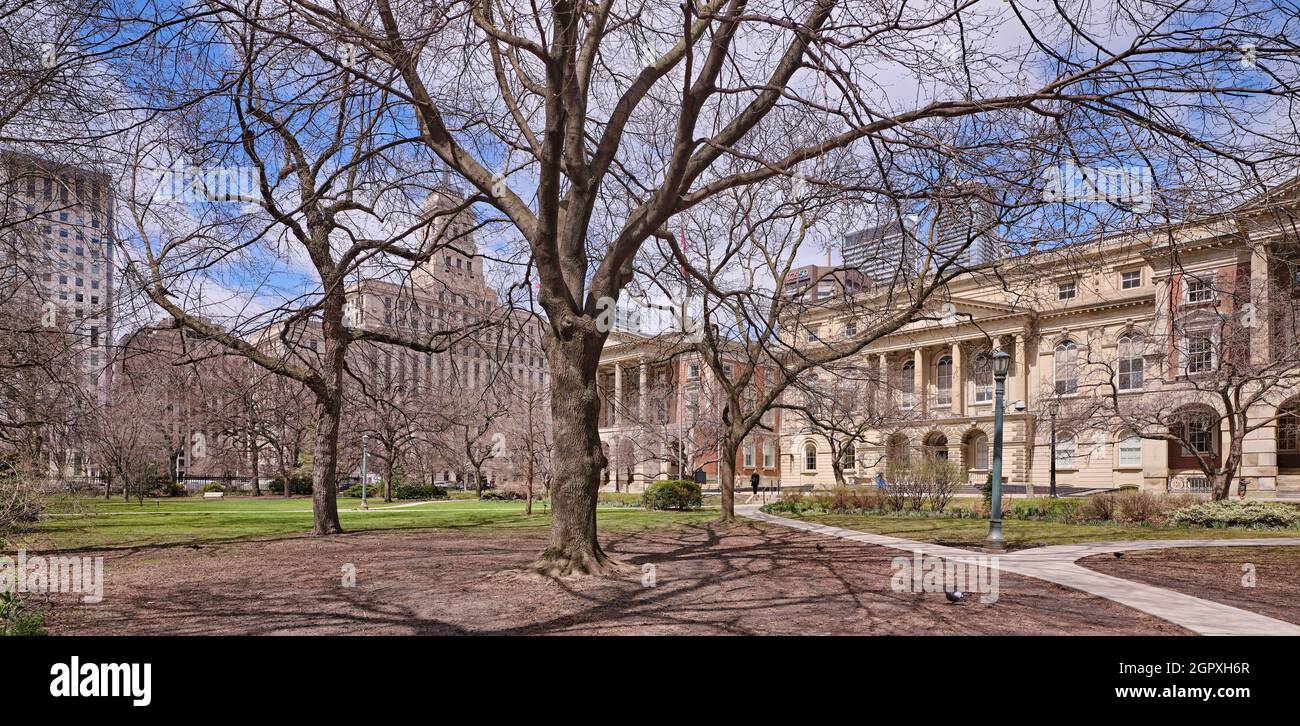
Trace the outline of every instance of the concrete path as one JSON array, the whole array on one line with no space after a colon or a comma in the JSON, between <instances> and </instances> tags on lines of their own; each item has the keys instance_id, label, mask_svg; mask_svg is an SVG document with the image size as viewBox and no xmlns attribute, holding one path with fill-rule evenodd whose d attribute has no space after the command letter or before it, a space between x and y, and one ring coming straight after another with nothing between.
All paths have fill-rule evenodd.
<instances>
[{"instance_id":1,"label":"concrete path","mask_svg":"<svg viewBox=\"0 0 1300 726\"><path fill-rule=\"evenodd\" d=\"M1300 538L1255 538L1226 540L1174 540L1088 543L1037 548L996 555L998 570L1042 580L1099 596L1155 616L1203 635L1300 635L1300 626L1241 609L1174 591L1099 573L1074 563L1085 556L1119 551L1189 547L1257 546L1300 546ZM736 513L749 518L824 535L943 558L960 559L990 555L986 553L818 524L763 513L755 506L737 506Z\"/></svg>"}]
</instances>

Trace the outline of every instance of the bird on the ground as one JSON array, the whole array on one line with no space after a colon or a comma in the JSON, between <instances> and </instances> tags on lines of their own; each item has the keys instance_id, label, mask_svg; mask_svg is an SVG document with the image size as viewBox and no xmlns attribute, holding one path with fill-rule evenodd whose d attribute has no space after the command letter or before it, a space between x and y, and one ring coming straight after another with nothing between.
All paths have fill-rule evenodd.
<instances>
[{"instance_id":1,"label":"bird on the ground","mask_svg":"<svg viewBox=\"0 0 1300 726\"><path fill-rule=\"evenodd\" d=\"M818 552L819 551L823 551L824 549L824 545L818 542L815 546Z\"/></svg>"},{"instance_id":2,"label":"bird on the ground","mask_svg":"<svg viewBox=\"0 0 1300 726\"><path fill-rule=\"evenodd\" d=\"M966 593L959 591L945 591L945 596L950 603L960 603L964 601L966 597Z\"/></svg>"},{"instance_id":3,"label":"bird on the ground","mask_svg":"<svg viewBox=\"0 0 1300 726\"><path fill-rule=\"evenodd\" d=\"M187 546L191 549L197 550L201 549L201 545L191 544Z\"/></svg>"},{"instance_id":4,"label":"bird on the ground","mask_svg":"<svg viewBox=\"0 0 1300 726\"><path fill-rule=\"evenodd\" d=\"M1122 558L1125 554L1122 552L1115 552L1113 553L1115 558L1118 559Z\"/></svg>"}]
</instances>

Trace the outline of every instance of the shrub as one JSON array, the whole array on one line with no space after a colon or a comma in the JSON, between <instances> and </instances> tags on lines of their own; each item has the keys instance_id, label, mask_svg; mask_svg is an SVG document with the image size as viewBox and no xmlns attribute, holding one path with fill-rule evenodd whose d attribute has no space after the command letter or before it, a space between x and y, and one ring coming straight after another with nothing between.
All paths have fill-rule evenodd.
<instances>
[{"instance_id":1,"label":"shrub","mask_svg":"<svg viewBox=\"0 0 1300 726\"><path fill-rule=\"evenodd\" d=\"M1015 500L1011 502L1009 511L1004 512L1004 516L1014 519L1036 521L1072 522L1077 518L1080 507L1080 500L1059 498L1057 499L1046 498L1035 500Z\"/></svg>"},{"instance_id":2,"label":"shrub","mask_svg":"<svg viewBox=\"0 0 1300 726\"><path fill-rule=\"evenodd\" d=\"M433 485L421 484L402 484L394 487L393 494L396 499L403 500L436 499L447 499L449 495L445 488Z\"/></svg>"},{"instance_id":3,"label":"shrub","mask_svg":"<svg viewBox=\"0 0 1300 726\"><path fill-rule=\"evenodd\" d=\"M312 493L312 481L309 477L303 476L289 476L290 494L307 495ZM269 490L274 494L284 494L284 479L278 475L273 478L269 484Z\"/></svg>"},{"instance_id":4,"label":"shrub","mask_svg":"<svg viewBox=\"0 0 1300 726\"><path fill-rule=\"evenodd\" d=\"M221 484L215 483L209 483L204 486L202 491L205 493L220 492L224 493L225 489Z\"/></svg>"},{"instance_id":5,"label":"shrub","mask_svg":"<svg viewBox=\"0 0 1300 726\"><path fill-rule=\"evenodd\" d=\"M482 493L481 499L487 501L521 501L525 498L523 493L510 489L485 489Z\"/></svg>"},{"instance_id":6,"label":"shrub","mask_svg":"<svg viewBox=\"0 0 1300 726\"><path fill-rule=\"evenodd\" d=\"M340 490L341 495L352 497L361 497L361 484L356 482ZM366 494L367 498L373 498L382 497L382 487L378 485L370 485L366 490ZM292 493L298 493L296 487ZM311 492L309 487L308 492Z\"/></svg>"},{"instance_id":7,"label":"shrub","mask_svg":"<svg viewBox=\"0 0 1300 726\"><path fill-rule=\"evenodd\" d=\"M1285 528L1300 525L1300 511L1287 505L1279 503L1250 501L1219 501L1199 503L1179 509L1173 516L1174 522L1185 525L1211 527Z\"/></svg>"},{"instance_id":8,"label":"shrub","mask_svg":"<svg viewBox=\"0 0 1300 726\"><path fill-rule=\"evenodd\" d=\"M689 510L701 508L703 503L702 491L700 485L692 481L678 480L660 480L652 483L643 494L642 505L645 509L660 510L672 509L677 510Z\"/></svg>"},{"instance_id":9,"label":"shrub","mask_svg":"<svg viewBox=\"0 0 1300 726\"><path fill-rule=\"evenodd\" d=\"M188 496L188 491L184 485L178 482L169 482L166 488L165 495L169 497L181 497Z\"/></svg>"},{"instance_id":10,"label":"shrub","mask_svg":"<svg viewBox=\"0 0 1300 726\"><path fill-rule=\"evenodd\" d=\"M38 636L47 634L44 628L44 613L27 607L24 601L15 592L9 591L0 592L0 636Z\"/></svg>"},{"instance_id":11,"label":"shrub","mask_svg":"<svg viewBox=\"0 0 1300 726\"><path fill-rule=\"evenodd\" d=\"M37 520L43 509L43 503L34 487L25 485L15 479L0 479L0 544L4 543L7 535L18 531Z\"/></svg>"},{"instance_id":12,"label":"shrub","mask_svg":"<svg viewBox=\"0 0 1300 726\"><path fill-rule=\"evenodd\" d=\"M1159 497L1151 493L1137 490L1121 488L1116 497L1117 518L1123 521L1134 523L1150 523L1160 518L1164 511Z\"/></svg>"},{"instance_id":13,"label":"shrub","mask_svg":"<svg viewBox=\"0 0 1300 726\"><path fill-rule=\"evenodd\" d=\"M1118 505L1117 495L1110 493L1104 493L1088 497L1079 509L1079 518L1085 521L1113 521Z\"/></svg>"}]
</instances>

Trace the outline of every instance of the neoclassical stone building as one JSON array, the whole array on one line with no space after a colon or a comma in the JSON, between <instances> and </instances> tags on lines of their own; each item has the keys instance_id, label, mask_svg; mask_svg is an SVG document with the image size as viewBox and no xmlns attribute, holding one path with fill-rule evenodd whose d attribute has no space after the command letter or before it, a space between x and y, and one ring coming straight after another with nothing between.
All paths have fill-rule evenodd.
<instances>
[{"instance_id":1,"label":"neoclassical stone building","mask_svg":"<svg viewBox=\"0 0 1300 726\"><path fill-rule=\"evenodd\" d=\"M882 421L842 454L847 482L868 483L893 460L921 454L953 460L966 483L981 484L988 478L993 430L993 381L990 354L999 348L1012 356L1006 396L1003 476L1008 485L1047 488L1052 458L1051 409L1057 409L1057 486L1087 489L1136 485L1152 491L1205 491L1209 483L1197 460L1218 464L1228 455L1241 458L1232 487L1245 478L1248 496L1300 497L1300 406L1296 406L1300 368L1296 342L1296 300L1300 298L1300 249L1297 245L1297 184L1293 182L1227 215L1032 252L966 271L931 301L924 317L874 342L853 360L859 369L874 373L868 414ZM782 485L834 486L829 440L793 414L781 431ZM860 327L855 311L871 309L869 288L802 321L799 344L818 345L850 340ZM1240 396L1241 417L1222 404L1225 391Z\"/></svg>"}]
</instances>

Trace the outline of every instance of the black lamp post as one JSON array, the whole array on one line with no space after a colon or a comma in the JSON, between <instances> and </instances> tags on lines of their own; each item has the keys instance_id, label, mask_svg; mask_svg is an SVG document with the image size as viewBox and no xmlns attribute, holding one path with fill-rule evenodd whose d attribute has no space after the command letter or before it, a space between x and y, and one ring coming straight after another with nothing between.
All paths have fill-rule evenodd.
<instances>
[{"instance_id":1,"label":"black lamp post","mask_svg":"<svg viewBox=\"0 0 1300 726\"><path fill-rule=\"evenodd\" d=\"M1005 384L1010 365L1010 355L1004 351L998 350L992 355L992 370L995 384L993 457L991 475L991 506L989 530L985 545L992 549L1004 549L1005 543L1002 529L1001 502L1003 432L1003 411Z\"/></svg>"},{"instance_id":2,"label":"black lamp post","mask_svg":"<svg viewBox=\"0 0 1300 726\"><path fill-rule=\"evenodd\" d=\"M1057 446L1056 423L1056 418L1059 411L1059 403L1054 400L1049 403L1048 408L1051 424L1051 433L1050 446L1051 450L1050 471L1050 492L1049 497L1054 498L1058 497L1056 488L1057 480L1056 448Z\"/></svg>"}]
</instances>

